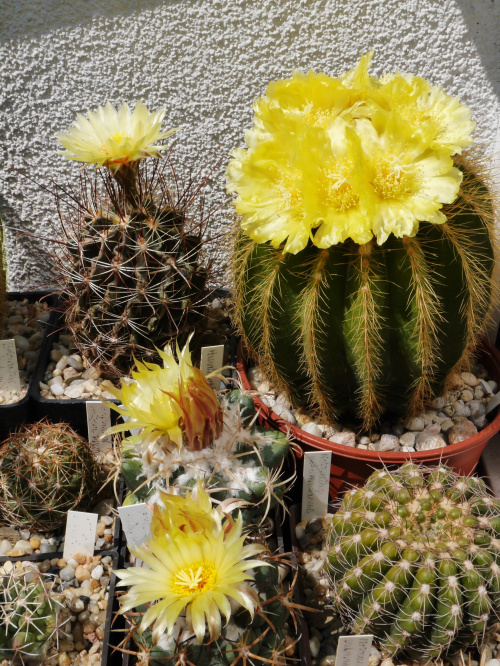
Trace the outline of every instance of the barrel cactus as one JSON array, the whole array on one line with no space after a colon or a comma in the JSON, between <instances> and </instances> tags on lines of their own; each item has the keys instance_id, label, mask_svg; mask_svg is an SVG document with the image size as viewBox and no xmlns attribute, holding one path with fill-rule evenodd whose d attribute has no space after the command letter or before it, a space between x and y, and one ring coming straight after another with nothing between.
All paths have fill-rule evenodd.
<instances>
[{"instance_id":1,"label":"barrel cactus","mask_svg":"<svg viewBox=\"0 0 500 666\"><path fill-rule=\"evenodd\" d=\"M228 168L228 190L238 195L234 203L242 221L235 242L233 272L236 323L251 353L274 385L287 393L294 407L308 406L317 410L327 422L343 416L357 417L368 430L386 413L415 414L445 388L452 375L468 366L486 321L492 295L493 245L493 204L480 160L461 151L472 143L470 133L474 126L469 108L417 76L398 74L376 78L368 75L369 55L363 57L357 68L338 79L321 74L294 72L292 78L270 84L266 96L255 102L255 126L246 136L248 148L235 150Z\"/></svg>"},{"instance_id":2,"label":"barrel cactus","mask_svg":"<svg viewBox=\"0 0 500 666\"><path fill-rule=\"evenodd\" d=\"M389 656L405 653L420 661L435 659L473 644L480 644L500 618L500 502L491 496L481 478L459 476L443 465L430 469L409 462L394 472L383 470L373 472L363 489L353 489L344 496L340 509L333 517L327 566L334 588L336 606L352 631L359 634L375 634L384 655Z\"/></svg>"},{"instance_id":3,"label":"barrel cactus","mask_svg":"<svg viewBox=\"0 0 500 666\"><path fill-rule=\"evenodd\" d=\"M37 571L26 567L20 569L14 568L7 574L2 575L0 583L0 656L12 659L12 663L16 663L17 658L22 663L41 660L45 657L52 638L56 633L58 625L58 614L63 606L50 592L42 575Z\"/></svg>"},{"instance_id":4,"label":"barrel cactus","mask_svg":"<svg viewBox=\"0 0 500 666\"><path fill-rule=\"evenodd\" d=\"M119 389L106 383L106 387L120 402L122 406L108 405L126 418L125 423L111 427L109 433L133 431L122 443L123 460L121 470L131 494L126 502L155 501L159 489L178 488L183 492L196 483L197 479L204 479L212 497L219 501L234 500L236 506L246 506L242 511L245 523L260 523L267 515L270 509L284 504L283 497L294 476L285 479L285 460L290 450L290 443L283 433L266 429L254 424L257 417L253 398L238 389L218 397L201 371L192 365L188 344L181 350L177 349L178 363L171 349L160 353L165 366L137 363L138 370L132 373L132 381L125 377Z\"/></svg>"},{"instance_id":5,"label":"barrel cactus","mask_svg":"<svg viewBox=\"0 0 500 666\"><path fill-rule=\"evenodd\" d=\"M150 360L156 356L155 347L161 348L173 338L185 339L199 321L210 290L206 287L210 269L202 254L205 223L197 195L199 186L179 187L169 154L161 167L157 160L168 146L161 142L177 130L160 131L165 109L150 113L139 101L132 114L125 103L118 112L110 104L88 112L88 119L79 114L73 127L59 136L65 158L107 168L93 173L83 172L81 191L69 198L60 196L68 205L60 216L68 238L61 257L62 289L66 324L74 336L77 347L90 363L97 364L109 379L130 372L134 358ZM143 163L146 157L154 159L152 167Z\"/></svg>"},{"instance_id":6,"label":"barrel cactus","mask_svg":"<svg viewBox=\"0 0 500 666\"><path fill-rule=\"evenodd\" d=\"M43 531L55 529L65 525L68 510L86 510L94 496L98 482L98 466L90 444L65 424L53 424L45 421L28 426L21 427L0 444L0 510L6 522L10 525Z\"/></svg>"}]
</instances>

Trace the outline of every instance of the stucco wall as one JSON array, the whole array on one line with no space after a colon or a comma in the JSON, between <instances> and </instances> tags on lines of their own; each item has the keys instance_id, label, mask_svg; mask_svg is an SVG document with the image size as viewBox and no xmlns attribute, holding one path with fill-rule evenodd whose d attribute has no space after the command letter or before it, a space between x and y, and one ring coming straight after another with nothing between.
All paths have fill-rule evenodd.
<instances>
[{"instance_id":1,"label":"stucco wall","mask_svg":"<svg viewBox=\"0 0 500 666\"><path fill-rule=\"evenodd\" d=\"M225 201L223 173L227 152L242 143L244 129L251 124L253 98L263 93L269 80L289 76L293 68L313 69L335 75L353 66L362 52L375 48L374 73L399 69L423 75L472 106L478 125L476 136L493 152L500 113L500 0L130 0L3 0L0 21L0 212L6 224L10 287L16 288L39 285L50 277L50 264L40 256L41 241L15 236L19 229L46 236L55 235L55 202L41 187L53 179L60 182L76 176L78 166L65 162L53 152L59 147L54 135L70 126L76 113L107 101L133 103L140 98L151 108L166 105L169 126L183 126L182 134L178 134L177 166L186 172L225 157L208 191L209 204L217 206ZM224 207L214 218L214 229L228 224ZM228 248L218 247L221 261ZM21 177L13 168L20 170L34 180Z\"/></svg>"}]
</instances>

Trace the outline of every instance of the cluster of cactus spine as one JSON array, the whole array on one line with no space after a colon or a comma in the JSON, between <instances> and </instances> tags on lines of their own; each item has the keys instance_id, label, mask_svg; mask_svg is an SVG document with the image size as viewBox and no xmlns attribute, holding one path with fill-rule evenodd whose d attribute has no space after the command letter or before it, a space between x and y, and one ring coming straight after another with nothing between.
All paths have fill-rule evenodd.
<instances>
[{"instance_id":1,"label":"cluster of cactus spine","mask_svg":"<svg viewBox=\"0 0 500 666\"><path fill-rule=\"evenodd\" d=\"M197 451L192 451L187 448L175 449L170 448L163 450L161 441L143 457L133 446L124 449L121 470L131 494L126 501L130 503L153 499L159 488L191 488L198 478L203 479L212 498L221 502L231 499L245 503L242 513L245 524L257 524L262 522L270 510L285 504L283 498L293 479L293 471L289 478L285 478L286 459L291 445L285 434L255 425L256 410L253 398L236 388L221 399L224 418L221 436L213 442L211 446Z\"/></svg>"},{"instance_id":2,"label":"cluster of cactus spine","mask_svg":"<svg viewBox=\"0 0 500 666\"><path fill-rule=\"evenodd\" d=\"M95 364L110 378L129 372L134 358L151 360L155 357L154 347L162 348L174 338L184 340L200 319L210 291L206 286L211 267L203 258L205 219L194 222L190 217L195 215L194 186L176 194L169 180L174 180L169 161L149 169L141 165L133 176L132 183L106 173L84 174L77 201L61 219L68 237L64 252L61 256L62 288L66 323L82 355Z\"/></svg>"},{"instance_id":3,"label":"cluster of cactus spine","mask_svg":"<svg viewBox=\"0 0 500 666\"><path fill-rule=\"evenodd\" d=\"M298 254L285 253L269 244L258 244L240 232L236 241L233 268L236 321L241 334L268 377L288 393L294 406L315 406L326 420L334 420L343 415L357 416L366 428L372 428L384 412L416 413L445 386L447 378L468 365L484 326L492 295L493 245L493 213L487 187L472 171L463 166L464 178L459 197L454 204L443 208L448 221L441 225L422 223L416 236L399 239L391 235L381 247L372 242L360 245L348 240L324 250L311 244Z\"/></svg>"},{"instance_id":4,"label":"cluster of cactus spine","mask_svg":"<svg viewBox=\"0 0 500 666\"><path fill-rule=\"evenodd\" d=\"M0 582L0 656L4 658L11 658L14 664L16 657L22 662L44 659L51 640L58 628L58 614L63 605L52 595L46 584L43 576L35 570L25 567L20 569L14 568L7 574L2 574Z\"/></svg>"},{"instance_id":5,"label":"cluster of cactus spine","mask_svg":"<svg viewBox=\"0 0 500 666\"><path fill-rule=\"evenodd\" d=\"M500 502L492 497L481 478L459 476L444 465L431 469L407 463L396 471L379 470L373 473L363 489L352 489L345 496L332 524L328 568L334 588L336 606L350 629L356 633L375 634L384 657L405 653L422 662L438 658L473 644L480 644L500 618Z\"/></svg>"},{"instance_id":6,"label":"cluster of cactus spine","mask_svg":"<svg viewBox=\"0 0 500 666\"><path fill-rule=\"evenodd\" d=\"M7 524L18 527L28 527L42 531L55 529L65 524L68 510L85 510L93 498L98 480L98 466L90 444L65 424L51 424L47 420L19 429L0 444L0 509Z\"/></svg>"}]
</instances>

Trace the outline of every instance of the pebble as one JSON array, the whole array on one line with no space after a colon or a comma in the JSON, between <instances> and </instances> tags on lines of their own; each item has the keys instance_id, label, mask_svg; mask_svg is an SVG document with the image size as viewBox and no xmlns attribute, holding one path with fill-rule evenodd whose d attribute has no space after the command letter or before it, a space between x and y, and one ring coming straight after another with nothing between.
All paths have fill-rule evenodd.
<instances>
[{"instance_id":1,"label":"pebble","mask_svg":"<svg viewBox=\"0 0 500 666\"><path fill-rule=\"evenodd\" d=\"M332 436L329 440L335 443L340 444L351 447L355 447L356 443L356 436L354 432L344 431L343 432L339 432Z\"/></svg>"},{"instance_id":2,"label":"pebble","mask_svg":"<svg viewBox=\"0 0 500 666\"><path fill-rule=\"evenodd\" d=\"M278 416L292 425L296 425L297 423L296 419L292 412L283 405L279 403L276 403L273 408L274 413Z\"/></svg>"},{"instance_id":3,"label":"pebble","mask_svg":"<svg viewBox=\"0 0 500 666\"><path fill-rule=\"evenodd\" d=\"M318 637L317 636L313 636L310 640L309 642L311 654L314 658L318 656L321 647L321 643Z\"/></svg>"},{"instance_id":4,"label":"pebble","mask_svg":"<svg viewBox=\"0 0 500 666\"><path fill-rule=\"evenodd\" d=\"M303 425L301 429L305 432L317 437L322 437L323 433L319 426L312 421Z\"/></svg>"},{"instance_id":5,"label":"pebble","mask_svg":"<svg viewBox=\"0 0 500 666\"><path fill-rule=\"evenodd\" d=\"M99 580L103 574L104 570L102 566L103 565L97 565L99 566L95 567L91 573L91 577L96 580Z\"/></svg>"},{"instance_id":6,"label":"pebble","mask_svg":"<svg viewBox=\"0 0 500 666\"><path fill-rule=\"evenodd\" d=\"M72 568L74 567L67 566L62 569L61 568L60 574L61 580L65 581L69 581L75 578L75 569Z\"/></svg>"},{"instance_id":7,"label":"pebble","mask_svg":"<svg viewBox=\"0 0 500 666\"><path fill-rule=\"evenodd\" d=\"M447 445L447 441L441 434L425 432L418 433L415 440L415 451L423 451L441 448Z\"/></svg>"},{"instance_id":8,"label":"pebble","mask_svg":"<svg viewBox=\"0 0 500 666\"><path fill-rule=\"evenodd\" d=\"M462 381L467 385L471 387L475 387L479 383L477 377L473 374L469 372L462 372L461 375Z\"/></svg>"},{"instance_id":9,"label":"pebble","mask_svg":"<svg viewBox=\"0 0 500 666\"><path fill-rule=\"evenodd\" d=\"M477 430L476 426L472 423L468 420L456 424L448 430L448 440L450 444L458 443L464 440L477 434Z\"/></svg>"},{"instance_id":10,"label":"pebble","mask_svg":"<svg viewBox=\"0 0 500 666\"><path fill-rule=\"evenodd\" d=\"M415 440L416 434L413 432L405 432L404 434L400 436L399 440L402 447L409 447L413 448L415 444Z\"/></svg>"},{"instance_id":11,"label":"pebble","mask_svg":"<svg viewBox=\"0 0 500 666\"><path fill-rule=\"evenodd\" d=\"M410 431L421 431L425 428L425 423L423 419L419 417L411 417L405 421L404 426Z\"/></svg>"}]
</instances>

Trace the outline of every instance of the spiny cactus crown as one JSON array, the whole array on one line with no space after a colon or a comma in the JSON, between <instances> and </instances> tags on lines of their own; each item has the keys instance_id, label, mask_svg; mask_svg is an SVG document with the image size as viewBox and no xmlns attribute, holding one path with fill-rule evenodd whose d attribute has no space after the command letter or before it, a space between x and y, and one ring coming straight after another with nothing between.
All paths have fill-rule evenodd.
<instances>
[{"instance_id":1,"label":"spiny cactus crown","mask_svg":"<svg viewBox=\"0 0 500 666\"><path fill-rule=\"evenodd\" d=\"M85 510L90 502L97 483L98 468L91 446L68 426L64 424L53 424L43 421L30 426L22 427L0 445L0 507L6 521L12 526L26 526L43 531L52 530L64 524L69 510Z\"/></svg>"},{"instance_id":2,"label":"spiny cactus crown","mask_svg":"<svg viewBox=\"0 0 500 666\"><path fill-rule=\"evenodd\" d=\"M346 494L339 511L333 518L328 568L334 588L336 605L347 624L356 633L372 633L377 637L383 654L389 656L404 652L419 660L431 659L483 640L500 616L500 502L490 495L483 480L473 477L461 477L445 466L429 469L408 462L395 472L384 470L374 472L362 489L354 489Z\"/></svg>"}]
</instances>

